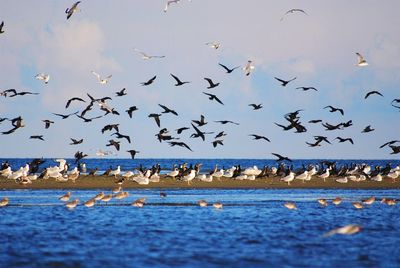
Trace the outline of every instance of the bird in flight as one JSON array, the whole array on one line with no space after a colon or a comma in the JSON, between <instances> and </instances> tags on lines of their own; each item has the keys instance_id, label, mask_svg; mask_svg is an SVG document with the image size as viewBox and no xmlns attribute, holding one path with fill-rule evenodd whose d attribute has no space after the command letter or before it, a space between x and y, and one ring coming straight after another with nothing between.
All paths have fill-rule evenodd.
<instances>
[{"instance_id":1,"label":"bird in flight","mask_svg":"<svg viewBox=\"0 0 400 268\"><path fill-rule=\"evenodd\" d=\"M286 160L287 161L292 162L292 160L287 157L281 155L276 153L273 153L271 154L275 156L279 158L275 160L277 161L277 162Z\"/></svg>"},{"instance_id":2,"label":"bird in flight","mask_svg":"<svg viewBox=\"0 0 400 268\"><path fill-rule=\"evenodd\" d=\"M303 91L307 91L313 89L311 90L318 91L315 87L298 87L295 89L302 89Z\"/></svg>"},{"instance_id":3,"label":"bird in flight","mask_svg":"<svg viewBox=\"0 0 400 268\"><path fill-rule=\"evenodd\" d=\"M219 48L221 44L218 42L208 42L205 44L211 48L218 49Z\"/></svg>"},{"instance_id":4,"label":"bird in flight","mask_svg":"<svg viewBox=\"0 0 400 268\"><path fill-rule=\"evenodd\" d=\"M238 125L240 124L229 120L221 120L219 121L213 121L217 123L226 124L230 123L233 124Z\"/></svg>"},{"instance_id":5,"label":"bird in flight","mask_svg":"<svg viewBox=\"0 0 400 268\"><path fill-rule=\"evenodd\" d=\"M33 135L28 138L32 139L38 139L44 141L43 135Z\"/></svg>"},{"instance_id":6,"label":"bird in flight","mask_svg":"<svg viewBox=\"0 0 400 268\"><path fill-rule=\"evenodd\" d=\"M130 153L131 157L131 159L134 159L136 154L139 153L140 153L140 152L133 149L131 150L126 151L129 153Z\"/></svg>"},{"instance_id":7,"label":"bird in flight","mask_svg":"<svg viewBox=\"0 0 400 268\"><path fill-rule=\"evenodd\" d=\"M263 108L262 104L249 104L248 106L254 107L253 108L253 110L258 110L262 108Z\"/></svg>"},{"instance_id":8,"label":"bird in flight","mask_svg":"<svg viewBox=\"0 0 400 268\"><path fill-rule=\"evenodd\" d=\"M71 7L66 9L65 12L67 15L67 21L75 12L79 11L78 6L78 4L82 1L78 1L74 3Z\"/></svg>"},{"instance_id":9,"label":"bird in flight","mask_svg":"<svg viewBox=\"0 0 400 268\"><path fill-rule=\"evenodd\" d=\"M132 106L128 108L129 109L125 111L128 113L128 114L131 119L132 117L132 113L137 110L139 109L135 106Z\"/></svg>"},{"instance_id":10,"label":"bird in flight","mask_svg":"<svg viewBox=\"0 0 400 268\"><path fill-rule=\"evenodd\" d=\"M330 109L329 112L334 113L332 112L337 112L337 111L341 113L343 116L344 114L344 110L340 108L336 108L332 106L328 105L330 106L325 106L324 109L328 108Z\"/></svg>"},{"instance_id":11,"label":"bird in flight","mask_svg":"<svg viewBox=\"0 0 400 268\"><path fill-rule=\"evenodd\" d=\"M392 145L398 142L400 142L400 140L394 140L387 142L380 146L379 148L382 148L388 145Z\"/></svg>"},{"instance_id":12,"label":"bird in flight","mask_svg":"<svg viewBox=\"0 0 400 268\"><path fill-rule=\"evenodd\" d=\"M350 138L345 138L337 137L334 139L338 139L340 144L341 143L342 143L347 141L351 143L352 144L354 144L353 140Z\"/></svg>"},{"instance_id":13,"label":"bird in flight","mask_svg":"<svg viewBox=\"0 0 400 268\"><path fill-rule=\"evenodd\" d=\"M106 146L114 146L118 152L120 149L120 142L116 141L115 142L112 138L107 145L106 143Z\"/></svg>"},{"instance_id":14,"label":"bird in flight","mask_svg":"<svg viewBox=\"0 0 400 268\"><path fill-rule=\"evenodd\" d=\"M209 87L208 85L207 89L211 89L216 87L221 83L215 83L211 80L213 79L208 78L204 78L204 80L205 80L209 83Z\"/></svg>"},{"instance_id":15,"label":"bird in flight","mask_svg":"<svg viewBox=\"0 0 400 268\"><path fill-rule=\"evenodd\" d=\"M369 125L365 127L362 131L362 133L366 133L374 131L375 129L372 128L371 125Z\"/></svg>"},{"instance_id":16,"label":"bird in flight","mask_svg":"<svg viewBox=\"0 0 400 268\"><path fill-rule=\"evenodd\" d=\"M111 79L112 75L106 76L108 77L103 78L97 73L95 71L91 71L92 74L96 76L100 84L107 84L110 79Z\"/></svg>"},{"instance_id":17,"label":"bird in flight","mask_svg":"<svg viewBox=\"0 0 400 268\"><path fill-rule=\"evenodd\" d=\"M155 76L153 77L147 81L146 82L142 82L141 85L143 86L147 86L153 83L157 76Z\"/></svg>"},{"instance_id":18,"label":"bird in flight","mask_svg":"<svg viewBox=\"0 0 400 268\"><path fill-rule=\"evenodd\" d=\"M375 94L383 97L383 95L378 91L372 91L368 92L365 96L364 99L367 99L370 95Z\"/></svg>"},{"instance_id":19,"label":"bird in flight","mask_svg":"<svg viewBox=\"0 0 400 268\"><path fill-rule=\"evenodd\" d=\"M359 53L357 51L356 53L358 60L358 64L357 62L356 66L363 67L368 66L368 64L364 57Z\"/></svg>"},{"instance_id":20,"label":"bird in flight","mask_svg":"<svg viewBox=\"0 0 400 268\"><path fill-rule=\"evenodd\" d=\"M5 31L3 29L4 25L4 21L2 21L2 23L0 25L0 34L4 33Z\"/></svg>"},{"instance_id":21,"label":"bird in flight","mask_svg":"<svg viewBox=\"0 0 400 268\"><path fill-rule=\"evenodd\" d=\"M173 4L177 4L181 1L179 0L169 0L168 2L167 0L164 10L165 13L168 11L169 5Z\"/></svg>"},{"instance_id":22,"label":"bird in flight","mask_svg":"<svg viewBox=\"0 0 400 268\"><path fill-rule=\"evenodd\" d=\"M216 95L204 92L202 93L208 96L209 96L209 100L214 100L223 105L224 105L223 103Z\"/></svg>"},{"instance_id":23,"label":"bird in flight","mask_svg":"<svg viewBox=\"0 0 400 268\"><path fill-rule=\"evenodd\" d=\"M280 84L284 87L289 83L297 78L298 77L291 78L293 79L287 80L288 81L275 77L274 78L280 82L282 83Z\"/></svg>"},{"instance_id":24,"label":"bird in flight","mask_svg":"<svg viewBox=\"0 0 400 268\"><path fill-rule=\"evenodd\" d=\"M191 151L193 150L185 143L183 142L177 142L173 141L171 142L167 142L169 143L171 147L176 146L184 147Z\"/></svg>"},{"instance_id":25,"label":"bird in flight","mask_svg":"<svg viewBox=\"0 0 400 268\"><path fill-rule=\"evenodd\" d=\"M176 82L175 86L181 86L187 83L191 83L187 81L182 82L179 78L171 73L170 75L176 80Z\"/></svg>"},{"instance_id":26,"label":"bird in flight","mask_svg":"<svg viewBox=\"0 0 400 268\"><path fill-rule=\"evenodd\" d=\"M301 13L307 15L308 15L303 9L299 9L295 8L297 9L291 9L286 12L281 18L280 21L283 21L284 17L288 15L288 14L292 14L296 12Z\"/></svg>"},{"instance_id":27,"label":"bird in flight","mask_svg":"<svg viewBox=\"0 0 400 268\"><path fill-rule=\"evenodd\" d=\"M41 80L46 84L48 84L50 77L50 75L42 73L40 73L36 75L35 78L39 80Z\"/></svg>"},{"instance_id":28,"label":"bird in flight","mask_svg":"<svg viewBox=\"0 0 400 268\"><path fill-rule=\"evenodd\" d=\"M247 63L242 69L245 73L246 76L249 76L251 72L256 68L254 67L256 66L252 65L252 61L250 60L249 59Z\"/></svg>"},{"instance_id":29,"label":"bird in flight","mask_svg":"<svg viewBox=\"0 0 400 268\"><path fill-rule=\"evenodd\" d=\"M151 113L153 114L148 115L148 117L150 117L154 118L155 121L158 127L160 127L160 118L161 114Z\"/></svg>"},{"instance_id":30,"label":"bird in flight","mask_svg":"<svg viewBox=\"0 0 400 268\"><path fill-rule=\"evenodd\" d=\"M45 123L45 129L47 129L51 126L50 125L54 123L53 121L49 120L45 119L47 120L43 120L41 121Z\"/></svg>"},{"instance_id":31,"label":"bird in flight","mask_svg":"<svg viewBox=\"0 0 400 268\"><path fill-rule=\"evenodd\" d=\"M163 109L165 110L161 113L171 113L177 116L178 116L178 113L175 111L163 105L159 104L159 106Z\"/></svg>"},{"instance_id":32,"label":"bird in flight","mask_svg":"<svg viewBox=\"0 0 400 268\"><path fill-rule=\"evenodd\" d=\"M228 73L228 74L233 72L235 69L240 68L240 66L237 66L231 69L224 65L220 63L218 63L221 67L225 69L226 73Z\"/></svg>"},{"instance_id":33,"label":"bird in flight","mask_svg":"<svg viewBox=\"0 0 400 268\"><path fill-rule=\"evenodd\" d=\"M204 115L201 115L200 118L200 120L192 120L192 122L194 122L199 127L206 125L208 122L205 121L205 119Z\"/></svg>"},{"instance_id":34,"label":"bird in flight","mask_svg":"<svg viewBox=\"0 0 400 268\"><path fill-rule=\"evenodd\" d=\"M121 97L127 95L126 90L126 88L123 88L122 90L115 92L116 94L116 96Z\"/></svg>"},{"instance_id":35,"label":"bird in flight","mask_svg":"<svg viewBox=\"0 0 400 268\"><path fill-rule=\"evenodd\" d=\"M73 141L69 144L72 145L77 145L82 143L83 141L83 139L78 140L73 138L70 138L71 141Z\"/></svg>"},{"instance_id":36,"label":"bird in flight","mask_svg":"<svg viewBox=\"0 0 400 268\"><path fill-rule=\"evenodd\" d=\"M214 140L212 143L214 148L218 146L216 145L219 145L223 146L224 144L223 145L223 140Z\"/></svg>"},{"instance_id":37,"label":"bird in flight","mask_svg":"<svg viewBox=\"0 0 400 268\"><path fill-rule=\"evenodd\" d=\"M178 134L180 134L185 130L191 129L188 127L182 127L180 128L179 128L175 130L177 133Z\"/></svg>"},{"instance_id":38,"label":"bird in flight","mask_svg":"<svg viewBox=\"0 0 400 268\"><path fill-rule=\"evenodd\" d=\"M253 140L260 140L262 139L267 141L270 142L270 141L267 137L255 134L251 134L248 136L252 136L253 138Z\"/></svg>"},{"instance_id":39,"label":"bird in flight","mask_svg":"<svg viewBox=\"0 0 400 268\"><path fill-rule=\"evenodd\" d=\"M74 98L69 99L66 104L65 108L67 109L70 105L72 101L79 101L84 102L86 101L81 98L77 97L72 97Z\"/></svg>"},{"instance_id":40,"label":"bird in flight","mask_svg":"<svg viewBox=\"0 0 400 268\"><path fill-rule=\"evenodd\" d=\"M131 141L130 136L121 134L122 133L117 132L110 135L116 135L117 140L118 139L122 139L123 138L127 140L129 144L130 142L131 144Z\"/></svg>"},{"instance_id":41,"label":"bird in flight","mask_svg":"<svg viewBox=\"0 0 400 268\"><path fill-rule=\"evenodd\" d=\"M79 111L77 111L77 112L65 115L61 114L53 113L54 115L59 116L63 119L67 119L69 116L73 115L77 115Z\"/></svg>"},{"instance_id":42,"label":"bird in flight","mask_svg":"<svg viewBox=\"0 0 400 268\"><path fill-rule=\"evenodd\" d=\"M136 48L134 48L135 51L142 55L142 59L145 60L149 60L153 58L163 58L166 56L162 55L150 55L144 52L139 50Z\"/></svg>"}]
</instances>

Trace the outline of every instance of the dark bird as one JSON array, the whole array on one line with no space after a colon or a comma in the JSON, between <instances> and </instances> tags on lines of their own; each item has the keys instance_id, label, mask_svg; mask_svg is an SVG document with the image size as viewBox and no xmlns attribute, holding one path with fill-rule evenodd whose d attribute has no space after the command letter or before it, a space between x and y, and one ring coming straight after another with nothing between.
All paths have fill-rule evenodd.
<instances>
[{"instance_id":1,"label":"dark bird","mask_svg":"<svg viewBox=\"0 0 400 268\"><path fill-rule=\"evenodd\" d=\"M212 142L214 148L218 146L216 145L220 145L223 146L224 145L222 140L216 140Z\"/></svg>"},{"instance_id":2,"label":"dark bird","mask_svg":"<svg viewBox=\"0 0 400 268\"><path fill-rule=\"evenodd\" d=\"M205 118L202 114L200 117L200 120L192 120L193 123L197 124L198 128L199 127L206 125L208 122L205 121Z\"/></svg>"},{"instance_id":3,"label":"dark bird","mask_svg":"<svg viewBox=\"0 0 400 268\"><path fill-rule=\"evenodd\" d=\"M298 77L295 77L291 79L286 81L276 77L273 77L280 82L282 83L280 84L284 87L289 83L297 78Z\"/></svg>"},{"instance_id":4,"label":"dark bird","mask_svg":"<svg viewBox=\"0 0 400 268\"><path fill-rule=\"evenodd\" d=\"M84 154L83 152L78 151L74 154L75 162L76 163L77 163L82 159L87 156L88 156L88 154Z\"/></svg>"},{"instance_id":5,"label":"dark bird","mask_svg":"<svg viewBox=\"0 0 400 268\"><path fill-rule=\"evenodd\" d=\"M325 105L324 109L328 108L330 109L329 112L334 113L332 112L337 112L337 111L341 113L343 116L344 114L344 110L340 108L336 108L330 105L326 106Z\"/></svg>"},{"instance_id":6,"label":"dark bird","mask_svg":"<svg viewBox=\"0 0 400 268\"><path fill-rule=\"evenodd\" d=\"M342 123L341 123L337 125L332 125L328 123L322 123L322 126L324 126L326 130L333 131L331 130L335 130L342 129L343 125Z\"/></svg>"},{"instance_id":7,"label":"dark bird","mask_svg":"<svg viewBox=\"0 0 400 268\"><path fill-rule=\"evenodd\" d=\"M147 115L149 116L147 117L154 118L155 121L158 127L160 127L160 118L161 114L151 113L153 114Z\"/></svg>"},{"instance_id":8,"label":"dark bird","mask_svg":"<svg viewBox=\"0 0 400 268\"><path fill-rule=\"evenodd\" d=\"M339 124L344 127L342 128L346 128L349 127L353 125L352 120L349 120L349 121Z\"/></svg>"},{"instance_id":9,"label":"dark bird","mask_svg":"<svg viewBox=\"0 0 400 268\"><path fill-rule=\"evenodd\" d=\"M14 97L20 95L20 96L27 95L39 95L39 93L37 93L24 91L22 92L16 92L15 94L8 96L10 97Z\"/></svg>"},{"instance_id":10,"label":"dark bird","mask_svg":"<svg viewBox=\"0 0 400 268\"><path fill-rule=\"evenodd\" d=\"M222 125L230 123L233 124L238 125L240 124L229 120L221 120L219 121L215 121L213 122L224 124Z\"/></svg>"},{"instance_id":11,"label":"dark bird","mask_svg":"<svg viewBox=\"0 0 400 268\"><path fill-rule=\"evenodd\" d=\"M193 134L192 133L191 137L194 138L200 137L204 142L205 140L205 134L210 134L212 133L208 133L200 131L193 123L191 124L194 129L197 132Z\"/></svg>"},{"instance_id":12,"label":"dark bird","mask_svg":"<svg viewBox=\"0 0 400 268\"><path fill-rule=\"evenodd\" d=\"M389 145L389 146L392 150L391 154L396 154L400 153L400 146Z\"/></svg>"},{"instance_id":13,"label":"dark bird","mask_svg":"<svg viewBox=\"0 0 400 268\"><path fill-rule=\"evenodd\" d=\"M286 12L285 13L280 20L281 22L284 18L284 17L288 15L289 14L291 14L297 12L302 13L306 15L308 15L303 9L299 9L295 8L296 9L291 9Z\"/></svg>"},{"instance_id":14,"label":"dark bird","mask_svg":"<svg viewBox=\"0 0 400 268\"><path fill-rule=\"evenodd\" d=\"M129 109L124 112L127 112L130 118L132 118L132 115L134 111L138 110L139 109L135 106L132 106L128 108Z\"/></svg>"},{"instance_id":15,"label":"dark bird","mask_svg":"<svg viewBox=\"0 0 400 268\"><path fill-rule=\"evenodd\" d=\"M4 21L2 21L2 23L0 25L0 34L4 33L3 26L4 28Z\"/></svg>"},{"instance_id":16,"label":"dark bird","mask_svg":"<svg viewBox=\"0 0 400 268\"><path fill-rule=\"evenodd\" d=\"M218 64L226 70L226 73L231 73L236 69L241 67L239 66L237 66L231 69L224 65L220 63Z\"/></svg>"},{"instance_id":17,"label":"dark bird","mask_svg":"<svg viewBox=\"0 0 400 268\"><path fill-rule=\"evenodd\" d=\"M400 104L400 99L393 99L391 103L392 106L396 108L400 109L400 106L394 105L396 104Z\"/></svg>"},{"instance_id":18,"label":"dark bird","mask_svg":"<svg viewBox=\"0 0 400 268\"><path fill-rule=\"evenodd\" d=\"M153 77L147 81L146 82L142 82L141 85L143 86L147 86L153 83L155 80L157 76L155 76Z\"/></svg>"},{"instance_id":19,"label":"dark bird","mask_svg":"<svg viewBox=\"0 0 400 268\"><path fill-rule=\"evenodd\" d=\"M252 136L253 138L253 140L258 140L262 139L267 141L270 142L270 141L267 137L255 134L251 134L248 136Z\"/></svg>"},{"instance_id":20,"label":"dark bird","mask_svg":"<svg viewBox=\"0 0 400 268\"><path fill-rule=\"evenodd\" d=\"M323 121L319 119L315 119L317 120L311 120L307 122L309 123L313 123L313 124L317 123L321 123Z\"/></svg>"},{"instance_id":21,"label":"dark bird","mask_svg":"<svg viewBox=\"0 0 400 268\"><path fill-rule=\"evenodd\" d=\"M227 136L227 134L223 131L219 132L215 137L215 139L221 138L225 136Z\"/></svg>"},{"instance_id":22,"label":"dark bird","mask_svg":"<svg viewBox=\"0 0 400 268\"><path fill-rule=\"evenodd\" d=\"M126 88L123 88L122 90L115 92L115 93L117 97L121 97L127 95L126 90Z\"/></svg>"},{"instance_id":23,"label":"dark bird","mask_svg":"<svg viewBox=\"0 0 400 268\"><path fill-rule=\"evenodd\" d=\"M202 93L208 96L209 96L209 100L215 100L219 103L223 105L224 105L222 102L216 95L204 92Z\"/></svg>"},{"instance_id":24,"label":"dark bird","mask_svg":"<svg viewBox=\"0 0 400 268\"><path fill-rule=\"evenodd\" d=\"M371 128L371 125L369 125L365 127L362 131L362 133L366 133L374 131L376 129Z\"/></svg>"},{"instance_id":25,"label":"dark bird","mask_svg":"<svg viewBox=\"0 0 400 268\"><path fill-rule=\"evenodd\" d=\"M215 83L211 80L213 79L208 78L204 78L204 80L205 80L209 83L209 87L208 85L207 89L211 89L216 87L221 83Z\"/></svg>"},{"instance_id":26,"label":"dark bird","mask_svg":"<svg viewBox=\"0 0 400 268\"><path fill-rule=\"evenodd\" d=\"M171 141L173 142L167 142L169 143L171 147L176 146L184 147L191 151L193 150L185 143L183 142L177 142Z\"/></svg>"},{"instance_id":27,"label":"dark bird","mask_svg":"<svg viewBox=\"0 0 400 268\"><path fill-rule=\"evenodd\" d=\"M65 12L67 15L67 20L76 12L78 11L78 4L82 1L78 1L74 3L71 7L66 9Z\"/></svg>"},{"instance_id":28,"label":"dark bird","mask_svg":"<svg viewBox=\"0 0 400 268\"><path fill-rule=\"evenodd\" d=\"M324 141L325 142L329 144L331 144L331 143L326 136L314 136L315 141L320 142Z\"/></svg>"},{"instance_id":29,"label":"dark bird","mask_svg":"<svg viewBox=\"0 0 400 268\"><path fill-rule=\"evenodd\" d=\"M351 143L352 144L354 144L353 140L350 138L345 138L337 137L334 139L338 139L340 144L341 143L342 143L347 141Z\"/></svg>"},{"instance_id":30,"label":"dark bird","mask_svg":"<svg viewBox=\"0 0 400 268\"><path fill-rule=\"evenodd\" d=\"M16 96L17 92L15 89L8 89L3 91L2 91L0 96L9 97L10 97L11 92L12 94L12 96Z\"/></svg>"},{"instance_id":31,"label":"dark bird","mask_svg":"<svg viewBox=\"0 0 400 268\"><path fill-rule=\"evenodd\" d=\"M311 90L318 91L315 87L298 87L295 89L302 89L303 91L307 91L313 89Z\"/></svg>"},{"instance_id":32,"label":"dark bird","mask_svg":"<svg viewBox=\"0 0 400 268\"><path fill-rule=\"evenodd\" d=\"M129 154L130 152L131 158L131 159L135 159L135 155L138 153L139 153L141 152L132 149L127 151Z\"/></svg>"},{"instance_id":33,"label":"dark bird","mask_svg":"<svg viewBox=\"0 0 400 268\"><path fill-rule=\"evenodd\" d=\"M84 102L86 101L81 98L77 97L72 97L74 98L69 99L66 104L65 108L67 109L70 105L72 101L79 101Z\"/></svg>"},{"instance_id":34,"label":"dark bird","mask_svg":"<svg viewBox=\"0 0 400 268\"><path fill-rule=\"evenodd\" d=\"M380 146L379 148L382 148L388 145L392 145L398 142L400 142L400 140L394 140L387 142Z\"/></svg>"},{"instance_id":35,"label":"dark bird","mask_svg":"<svg viewBox=\"0 0 400 268\"><path fill-rule=\"evenodd\" d=\"M131 144L131 141L130 136L126 135L123 135L118 132L114 133L110 135L116 135L117 140L118 139L122 139L123 138L127 140L129 144L130 142Z\"/></svg>"},{"instance_id":36,"label":"dark bird","mask_svg":"<svg viewBox=\"0 0 400 268\"><path fill-rule=\"evenodd\" d=\"M159 104L159 106L163 109L165 110L161 113L171 113L177 116L178 116L178 113L175 111L163 105Z\"/></svg>"},{"instance_id":37,"label":"dark bird","mask_svg":"<svg viewBox=\"0 0 400 268\"><path fill-rule=\"evenodd\" d=\"M102 115L90 118L86 118L80 115L76 115L77 117L81 119L86 123L91 122L95 119L99 119L100 118L104 116Z\"/></svg>"},{"instance_id":38,"label":"dark bird","mask_svg":"<svg viewBox=\"0 0 400 268\"><path fill-rule=\"evenodd\" d=\"M160 197L162 198L164 198L168 195L164 192L160 192Z\"/></svg>"},{"instance_id":39,"label":"dark bird","mask_svg":"<svg viewBox=\"0 0 400 268\"><path fill-rule=\"evenodd\" d=\"M59 116L63 119L67 119L69 116L73 115L77 115L79 111L77 111L77 112L65 115L61 114L53 113L54 115Z\"/></svg>"},{"instance_id":40,"label":"dark bird","mask_svg":"<svg viewBox=\"0 0 400 268\"><path fill-rule=\"evenodd\" d=\"M120 149L120 142L116 141L115 142L112 138L107 145L106 143L106 146L114 146L117 151L121 150Z\"/></svg>"},{"instance_id":41,"label":"dark bird","mask_svg":"<svg viewBox=\"0 0 400 268\"><path fill-rule=\"evenodd\" d=\"M181 86L187 83L191 83L187 81L183 82L177 77L171 73L170 75L176 80L176 82L175 86Z\"/></svg>"},{"instance_id":42,"label":"dark bird","mask_svg":"<svg viewBox=\"0 0 400 268\"><path fill-rule=\"evenodd\" d=\"M272 153L272 155L276 156L278 159L275 160L278 162L283 161L285 160L291 162L293 161L287 157L280 155L276 153Z\"/></svg>"},{"instance_id":43,"label":"dark bird","mask_svg":"<svg viewBox=\"0 0 400 268\"><path fill-rule=\"evenodd\" d=\"M248 106L254 107L253 108L253 110L257 110L263 108L262 104L249 104Z\"/></svg>"},{"instance_id":44,"label":"dark bird","mask_svg":"<svg viewBox=\"0 0 400 268\"><path fill-rule=\"evenodd\" d=\"M72 145L77 145L82 143L83 141L83 139L78 140L73 138L70 138L71 141L73 141L69 144Z\"/></svg>"},{"instance_id":45,"label":"dark bird","mask_svg":"<svg viewBox=\"0 0 400 268\"><path fill-rule=\"evenodd\" d=\"M181 128L174 130L178 133L176 134L180 134L185 130L191 129L188 127L181 127Z\"/></svg>"},{"instance_id":46,"label":"dark bird","mask_svg":"<svg viewBox=\"0 0 400 268\"><path fill-rule=\"evenodd\" d=\"M364 99L367 99L370 95L375 94L383 97L383 96L380 92L376 91L371 91L369 92L365 95Z\"/></svg>"},{"instance_id":47,"label":"dark bird","mask_svg":"<svg viewBox=\"0 0 400 268\"><path fill-rule=\"evenodd\" d=\"M43 120L41 121L45 123L45 129L47 129L51 126L50 125L54 123L53 121L49 120L45 119L47 120Z\"/></svg>"},{"instance_id":48,"label":"dark bird","mask_svg":"<svg viewBox=\"0 0 400 268\"><path fill-rule=\"evenodd\" d=\"M80 115L83 116L89 111L92 110L93 104L95 102L91 102L87 107L85 107L84 111L83 109Z\"/></svg>"},{"instance_id":49,"label":"dark bird","mask_svg":"<svg viewBox=\"0 0 400 268\"><path fill-rule=\"evenodd\" d=\"M321 143L320 145L321 141L317 141L319 140L315 141L314 143L306 142L307 145L309 145L309 147L314 147L321 146Z\"/></svg>"},{"instance_id":50,"label":"dark bird","mask_svg":"<svg viewBox=\"0 0 400 268\"><path fill-rule=\"evenodd\" d=\"M38 139L44 141L43 135L34 135L30 136L30 139Z\"/></svg>"},{"instance_id":51,"label":"dark bird","mask_svg":"<svg viewBox=\"0 0 400 268\"><path fill-rule=\"evenodd\" d=\"M111 124L104 126L101 131L102 133L103 135L105 131L111 131L113 129L118 132L119 132L119 124Z\"/></svg>"}]
</instances>

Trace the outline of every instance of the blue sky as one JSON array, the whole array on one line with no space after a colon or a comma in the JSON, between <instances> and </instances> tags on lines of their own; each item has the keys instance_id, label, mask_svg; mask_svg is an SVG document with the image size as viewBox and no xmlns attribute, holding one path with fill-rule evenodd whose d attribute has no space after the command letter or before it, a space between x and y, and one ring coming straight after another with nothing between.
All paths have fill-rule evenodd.
<instances>
[{"instance_id":1,"label":"blue sky","mask_svg":"<svg viewBox=\"0 0 400 268\"><path fill-rule=\"evenodd\" d=\"M80 11L67 20L64 11L75 1L24 1L24 9L15 1L2 1L0 20L5 22L5 33L0 36L0 90L15 88L22 91L40 92L40 95L0 99L0 117L12 118L21 115L27 125L13 134L0 136L0 157L71 157L78 149L93 157L97 149L110 150L106 145L112 132L101 134L101 127L111 123L120 123L120 133L132 136L132 145L122 140L120 153L112 149L119 157L130 157L126 150L137 149L141 158L272 158L271 151L294 158L355 158L359 159L392 158L389 148L379 150L378 146L390 140L400 139L400 112L389 105L392 99L400 97L399 85L400 79L400 19L396 12L400 7L399 1L281 1L183 0L178 4L170 6L167 13L163 12L166 0L113 1L85 0L79 5ZM82 110L86 104L74 103L66 110L65 101L74 96L87 99L86 93L99 97L111 96L110 105L120 112L121 116L109 115L87 124L75 117L62 121L51 113L70 113ZM212 148L213 135L207 136L206 142L190 138L191 130L177 136L173 129L190 125L191 120L198 119L203 113L209 123L201 130L227 133L223 147ZM193 152L156 141L155 135L159 129L153 120L147 117L151 113L161 113L159 102L179 112L179 117L167 114L161 116L161 125L192 148ZM309 131L303 133L284 132L273 123L286 123L282 115L302 108L301 121ZM331 140L338 136L353 138L355 145L334 142L315 148L310 148L304 143L313 141L312 135L325 135ZM328 132L319 124L307 124L310 119L319 119L334 124L353 120L354 125L348 129ZM228 75L218 66L219 62L231 67L244 66L249 59L254 61L255 71L248 77L239 69ZM92 74L92 69L103 75L114 75L108 84L100 85ZM142 60L134 48L156 55L166 55L163 59ZM362 53L370 64L364 68L356 67L356 52ZM176 88L170 72L192 83ZM224 106L208 100L203 91L214 93L224 102ZM47 85L33 77L40 72L48 73L52 77ZM219 87L208 91L204 76L221 83ZM344 108L345 116L322 109L327 105ZM291 8L302 8L308 15L298 13L290 14L281 21L282 15ZM268 137L272 143L253 140L247 135L255 133ZM298 77L286 87L280 86L274 76L286 79ZM379 90L385 97L373 96L364 101L364 95L370 90ZM131 120L124 111L133 104L139 108ZM213 120L229 120L240 122L240 126L216 124ZM294 88L302 86L315 86L319 91L302 92ZM139 84L157 74L154 84L144 88ZM213 41L221 42L221 46L217 51L204 44ZM255 112L249 107L249 103L262 103L264 108ZM85 139L80 146L70 146L70 138ZM128 94L123 97L115 97L115 92L125 87ZM44 129L43 119L56 121L49 129ZM46 141L30 140L29 135L43 135ZM371 124L375 132L361 134L361 130ZM11 128L9 122L0 123L0 132ZM96 107L87 117L103 114Z\"/></svg>"}]
</instances>

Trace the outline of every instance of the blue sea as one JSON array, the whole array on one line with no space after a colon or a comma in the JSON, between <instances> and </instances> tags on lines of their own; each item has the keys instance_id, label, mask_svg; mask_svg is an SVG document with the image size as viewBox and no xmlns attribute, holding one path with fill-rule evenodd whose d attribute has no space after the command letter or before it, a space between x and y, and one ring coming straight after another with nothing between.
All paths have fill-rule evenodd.
<instances>
[{"instance_id":1,"label":"blue sea","mask_svg":"<svg viewBox=\"0 0 400 268\"><path fill-rule=\"evenodd\" d=\"M380 190L270 189L174 189L168 190L152 189L128 190L130 196L123 200L112 200L107 204L97 204L92 208L86 208L81 204L101 191L109 194L111 189L81 190L72 190L71 199L78 199L82 202L74 209L67 209L58 198L69 190L0 190L0 199L7 196L10 201L8 206L0 208L0 267L238 267L400 267L400 205L390 206L377 202L360 210L355 209L350 203L374 196L379 200L384 197L400 200L400 191L395 189ZM255 165L261 166L271 163L266 160L183 160L125 160L87 159L88 169L97 166L102 169L119 164L125 169L142 164L148 167L157 162L167 167L175 163L185 162L194 163L201 162L211 169L217 161L222 167L240 163L243 167ZM349 236L344 235L322 236L329 231L350 224L359 224L363 231ZM331 203L325 208L317 202L318 197L330 200L338 196L344 199L338 207ZM137 208L130 205L135 199L146 196L147 200L144 208ZM298 210L289 210L282 205L288 201L296 203ZM208 207L199 207L196 202L202 198L209 203ZM10 164L23 163L29 159L9 159ZM222 210L211 207L216 201L223 204ZM160 191L167 193L165 198L160 197ZM375 160L381 166L387 162ZM370 164L376 163L362 160Z\"/></svg>"}]
</instances>

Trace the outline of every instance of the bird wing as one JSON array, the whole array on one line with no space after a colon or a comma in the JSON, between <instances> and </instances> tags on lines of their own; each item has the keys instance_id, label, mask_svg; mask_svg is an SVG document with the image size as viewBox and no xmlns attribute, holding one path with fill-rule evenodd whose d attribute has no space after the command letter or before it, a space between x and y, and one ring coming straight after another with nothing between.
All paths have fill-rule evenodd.
<instances>
[{"instance_id":1,"label":"bird wing","mask_svg":"<svg viewBox=\"0 0 400 268\"><path fill-rule=\"evenodd\" d=\"M99 81L101 80L101 78L99 74L94 71L91 71L92 74L96 76Z\"/></svg>"},{"instance_id":2,"label":"bird wing","mask_svg":"<svg viewBox=\"0 0 400 268\"><path fill-rule=\"evenodd\" d=\"M213 81L209 78L204 78L204 80L206 80L210 85L210 86L214 85Z\"/></svg>"},{"instance_id":3,"label":"bird wing","mask_svg":"<svg viewBox=\"0 0 400 268\"><path fill-rule=\"evenodd\" d=\"M182 83L179 79L179 78L172 74L172 73L170 74L177 82L178 83Z\"/></svg>"},{"instance_id":4,"label":"bird wing","mask_svg":"<svg viewBox=\"0 0 400 268\"><path fill-rule=\"evenodd\" d=\"M287 82L279 78L275 77L274 76L275 79L282 83L283 83Z\"/></svg>"},{"instance_id":5,"label":"bird wing","mask_svg":"<svg viewBox=\"0 0 400 268\"><path fill-rule=\"evenodd\" d=\"M224 105L222 101L216 96L214 94L214 99L221 104Z\"/></svg>"}]
</instances>

